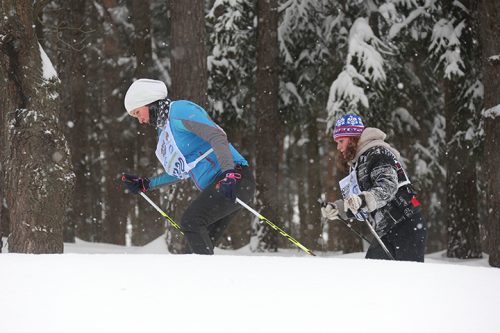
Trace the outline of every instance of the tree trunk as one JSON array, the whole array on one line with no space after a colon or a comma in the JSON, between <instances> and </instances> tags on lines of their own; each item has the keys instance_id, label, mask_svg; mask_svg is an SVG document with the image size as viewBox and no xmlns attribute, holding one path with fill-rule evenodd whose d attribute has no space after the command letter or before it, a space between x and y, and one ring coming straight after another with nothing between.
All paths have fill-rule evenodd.
<instances>
[{"instance_id":1,"label":"tree trunk","mask_svg":"<svg viewBox=\"0 0 500 333\"><path fill-rule=\"evenodd\" d=\"M318 201L321 195L321 191L320 174L321 174L319 152L318 132L316 112L312 112L308 116L307 132L306 155L307 181L307 218L303 221L301 221L301 240L303 241L303 245L312 250L318 250L321 243L320 239L322 235L321 212L320 205Z\"/></svg>"},{"instance_id":2,"label":"tree trunk","mask_svg":"<svg viewBox=\"0 0 500 333\"><path fill-rule=\"evenodd\" d=\"M149 1L137 0L132 1L131 19L135 32L132 37L134 48L134 54L136 63L134 78L151 78L158 79L153 66L152 53L152 26L150 5ZM152 207L141 198L134 198L134 203L141 206L132 220L132 244L139 246L145 245L160 236L165 231L164 224L164 220L153 207ZM158 162L155 156L156 142L156 131L150 126L138 126L134 118L132 126L138 128L134 131L138 134L130 144L135 146L135 156L133 159L132 168L139 174L155 174L157 169ZM160 196L164 190L160 190L147 194L153 201L160 203Z\"/></svg>"},{"instance_id":3,"label":"tree trunk","mask_svg":"<svg viewBox=\"0 0 500 333\"><path fill-rule=\"evenodd\" d=\"M106 60L99 68L101 79L99 83L102 93L101 112L103 121L106 125L106 129L103 133L103 141L100 146L102 159L101 164L103 174L100 185L103 189L102 197L103 209L104 214L101 215L102 231L102 242L120 245L126 245L127 222L128 208L130 204L130 197L123 195L122 185L120 181L121 174L124 170L124 164L132 164L125 162L130 153L128 148L135 138L128 139L124 134L133 120L128 118L125 122L119 120L124 113L123 100L120 95L113 93L115 91L120 91L124 90L121 85L121 75L123 71L120 65L120 58L126 55L126 51L121 42L120 30L112 19L112 14L104 15L102 25L113 28L103 29L103 55ZM102 2L104 12L110 13L119 6L117 0L106 0Z\"/></svg>"},{"instance_id":4,"label":"tree trunk","mask_svg":"<svg viewBox=\"0 0 500 333\"><path fill-rule=\"evenodd\" d=\"M4 191L4 176L3 167L4 163L2 147L4 142L6 142L6 136L4 135L4 131L2 127L0 127L0 254L2 251L3 245L3 237L7 237L10 233L9 229L9 213L6 203ZM0 111L0 126L5 123L4 113Z\"/></svg>"},{"instance_id":5,"label":"tree trunk","mask_svg":"<svg viewBox=\"0 0 500 333\"><path fill-rule=\"evenodd\" d=\"M64 108L67 112L66 116L68 123L67 131L73 150L72 159L75 166L76 176L76 190L72 198L71 222L74 226L74 236L83 240L93 242L102 241L102 221L105 216L107 207L103 193L103 185L100 181L105 177L103 165L105 161L102 154L104 139L102 88L102 49L102 15L92 2L86 1L71 0L60 4L57 35L53 37L54 41L53 48L57 50L63 86L62 95Z\"/></svg>"},{"instance_id":6,"label":"tree trunk","mask_svg":"<svg viewBox=\"0 0 500 333\"><path fill-rule=\"evenodd\" d=\"M169 90L170 97L174 99L185 99L193 101L203 107L207 107L207 87L208 77L204 1L194 0L184 0L170 2L171 14L171 37L172 85ZM183 212L194 196L198 195L198 191L194 187L191 182L183 182L175 185L175 191L173 196L175 211L173 218L179 222ZM174 231L173 237L167 238L169 250L175 253L185 253L188 249L186 241Z\"/></svg>"},{"instance_id":7,"label":"tree trunk","mask_svg":"<svg viewBox=\"0 0 500 333\"><path fill-rule=\"evenodd\" d=\"M479 221L477 200L478 196L477 186L476 163L473 146L462 133L466 133L469 127L469 123L473 117L472 111L468 108L461 105L460 92L462 88L467 82L467 78L455 76L444 80L444 97L445 103L444 107L446 122L446 191L448 241L447 256L460 259L481 258L482 254L479 233ZM473 29L475 25L475 15L463 19L468 28ZM443 5L445 13L452 13L452 1L445 1ZM466 45L471 45L473 35L469 33L461 37ZM473 62L473 53L462 53L467 65ZM474 13L474 9L469 1L463 1L463 5L468 8ZM469 77L473 74L472 68L467 68Z\"/></svg>"},{"instance_id":8,"label":"tree trunk","mask_svg":"<svg viewBox=\"0 0 500 333\"><path fill-rule=\"evenodd\" d=\"M171 48L172 72L172 85L169 95L175 99L185 99L193 101L203 107L207 107L207 84L208 80L207 59L206 33L205 26L204 1L195 0L171 1L171 29L172 33Z\"/></svg>"},{"instance_id":9,"label":"tree trunk","mask_svg":"<svg viewBox=\"0 0 500 333\"><path fill-rule=\"evenodd\" d=\"M279 213L280 205L278 191L280 133L279 127L278 106L279 97L278 92L279 83L278 68L278 40L277 33L278 21L277 0L258 0L257 5L258 19L257 46L256 50L257 58L256 91L256 183L258 207L262 215L275 223L280 224ZM277 251L277 233L263 224L259 248L272 251Z\"/></svg>"},{"instance_id":10,"label":"tree trunk","mask_svg":"<svg viewBox=\"0 0 500 333\"><path fill-rule=\"evenodd\" d=\"M86 72L85 60L81 49L85 35L83 26L86 1L74 0L68 0L65 6L58 6L46 19L58 26L58 36L53 38L48 33L44 36L46 44L57 50L55 67L59 69L61 82L64 89L61 89L61 101L63 112L61 116L65 133L72 151L71 157L75 172L75 188L79 190L74 191L68 209L68 220L64 226L64 242L74 242L75 240L77 226L81 225L84 220L88 196L83 196L81 191L84 187L85 181L83 163L88 147L88 140L86 140L84 121L86 106L85 82ZM61 45L56 41L68 41L68 44Z\"/></svg>"},{"instance_id":11,"label":"tree trunk","mask_svg":"<svg viewBox=\"0 0 500 333\"><path fill-rule=\"evenodd\" d=\"M299 228L300 240L302 240L306 234L306 229L308 218L308 203L307 182L307 178L303 176L307 174L306 152L302 143L304 128L303 126L298 125L294 132L293 149L290 149L288 153L293 155L293 159L290 163L294 164L293 169L295 171L293 175L297 185L295 190L297 195L298 200L297 201L299 217Z\"/></svg>"},{"instance_id":12,"label":"tree trunk","mask_svg":"<svg viewBox=\"0 0 500 333\"><path fill-rule=\"evenodd\" d=\"M447 191L447 213L448 241L447 256L460 259L481 258L482 254L480 243L477 203L477 178L475 169L476 163L471 145L465 141L463 137L457 137L457 133L465 133L469 124L468 119L473 118L469 111L456 103L459 98L459 88L455 82L446 79L445 86L445 115L446 119L447 167L446 187Z\"/></svg>"},{"instance_id":13,"label":"tree trunk","mask_svg":"<svg viewBox=\"0 0 500 333\"><path fill-rule=\"evenodd\" d=\"M63 253L63 224L69 198L72 193L74 179L67 142L61 129L59 97L59 79L48 71L54 69L40 47L34 30L32 1L3 2L0 13L3 18L0 25L0 51L0 94L2 118L2 145L1 163L5 165L4 190L10 214L9 252L34 253Z\"/></svg>"},{"instance_id":14,"label":"tree trunk","mask_svg":"<svg viewBox=\"0 0 500 333\"><path fill-rule=\"evenodd\" d=\"M500 34L500 2L491 0L482 0L479 2L480 24L480 30L482 49L482 65L483 71L485 122L485 145L484 150L486 166L486 174L488 175L487 194L488 228L488 240L489 262L491 266L500 267L500 166L500 95L497 88L500 87L500 40L498 37Z\"/></svg>"},{"instance_id":15,"label":"tree trunk","mask_svg":"<svg viewBox=\"0 0 500 333\"><path fill-rule=\"evenodd\" d=\"M137 0L132 0L132 21L135 33L134 46L136 61L136 69L135 74L136 78L148 77L152 72L153 63L152 58L152 52L151 31L152 27L150 5L149 1Z\"/></svg>"}]
</instances>

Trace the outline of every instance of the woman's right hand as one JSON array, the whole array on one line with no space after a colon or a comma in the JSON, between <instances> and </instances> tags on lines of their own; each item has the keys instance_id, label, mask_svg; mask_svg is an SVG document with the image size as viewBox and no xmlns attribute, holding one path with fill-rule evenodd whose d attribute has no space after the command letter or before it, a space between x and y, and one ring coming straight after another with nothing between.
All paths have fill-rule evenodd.
<instances>
[{"instance_id":1,"label":"woman's right hand","mask_svg":"<svg viewBox=\"0 0 500 333\"><path fill-rule=\"evenodd\" d=\"M121 178L125 185L127 189L131 192L135 194L139 194L141 192L147 192L149 188L149 186L150 180L146 177L139 177L135 175L123 174Z\"/></svg>"},{"instance_id":2,"label":"woman's right hand","mask_svg":"<svg viewBox=\"0 0 500 333\"><path fill-rule=\"evenodd\" d=\"M339 214L339 210L334 203L332 203L328 202L325 207L321 207L321 212L323 217L328 219L331 220L337 219Z\"/></svg>"}]
</instances>

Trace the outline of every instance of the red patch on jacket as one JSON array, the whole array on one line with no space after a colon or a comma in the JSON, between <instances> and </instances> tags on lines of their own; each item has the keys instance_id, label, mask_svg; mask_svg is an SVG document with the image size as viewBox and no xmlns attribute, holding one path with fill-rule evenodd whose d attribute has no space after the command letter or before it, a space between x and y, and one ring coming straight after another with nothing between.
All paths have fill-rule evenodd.
<instances>
[{"instance_id":1,"label":"red patch on jacket","mask_svg":"<svg viewBox=\"0 0 500 333\"><path fill-rule=\"evenodd\" d=\"M412 203L413 207L418 207L422 204L417 200L416 196L413 196L411 200L411 205Z\"/></svg>"}]
</instances>

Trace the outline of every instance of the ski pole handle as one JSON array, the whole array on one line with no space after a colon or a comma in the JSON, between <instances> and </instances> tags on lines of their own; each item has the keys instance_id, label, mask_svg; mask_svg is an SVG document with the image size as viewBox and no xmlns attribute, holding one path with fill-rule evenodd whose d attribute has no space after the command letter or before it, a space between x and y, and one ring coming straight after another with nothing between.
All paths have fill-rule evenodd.
<instances>
[{"instance_id":1,"label":"ski pole handle","mask_svg":"<svg viewBox=\"0 0 500 333\"><path fill-rule=\"evenodd\" d=\"M236 198L236 202L238 203L248 210L256 216L262 221L266 222L270 227L277 231L295 245L301 249L305 252L313 256L316 256L313 252L304 246L295 239L280 228L263 216L238 198Z\"/></svg>"}]
</instances>

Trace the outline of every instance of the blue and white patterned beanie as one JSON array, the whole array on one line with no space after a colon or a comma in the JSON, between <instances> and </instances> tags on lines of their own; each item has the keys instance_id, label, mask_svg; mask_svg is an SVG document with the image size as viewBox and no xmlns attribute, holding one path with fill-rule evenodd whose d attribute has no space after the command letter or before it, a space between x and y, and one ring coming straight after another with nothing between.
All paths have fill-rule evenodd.
<instances>
[{"instance_id":1,"label":"blue and white patterned beanie","mask_svg":"<svg viewBox=\"0 0 500 333\"><path fill-rule=\"evenodd\" d=\"M361 117L354 114L348 114L343 116L336 121L335 127L333 132L333 136L334 140L341 139L341 138L360 137L365 127L362 121Z\"/></svg>"}]
</instances>

